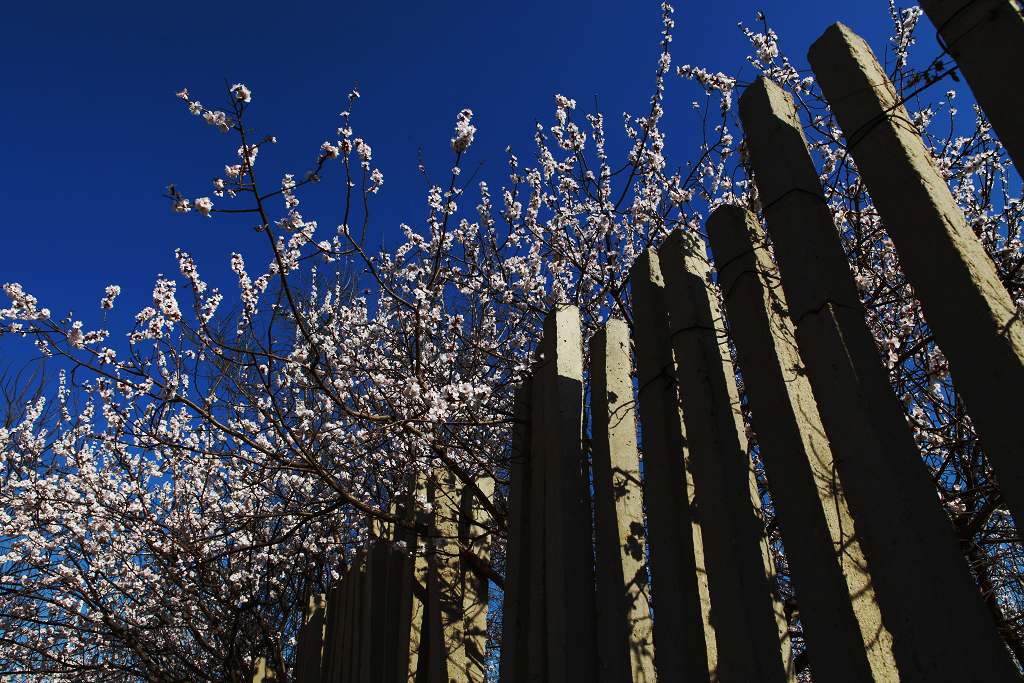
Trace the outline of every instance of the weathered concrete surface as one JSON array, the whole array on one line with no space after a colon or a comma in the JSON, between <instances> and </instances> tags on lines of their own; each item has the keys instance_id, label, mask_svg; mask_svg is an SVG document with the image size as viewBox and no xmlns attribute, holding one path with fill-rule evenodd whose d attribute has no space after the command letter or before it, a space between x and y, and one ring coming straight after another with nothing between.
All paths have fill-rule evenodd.
<instances>
[{"instance_id":1,"label":"weathered concrete surface","mask_svg":"<svg viewBox=\"0 0 1024 683\"><path fill-rule=\"evenodd\" d=\"M397 537L405 546L410 556L411 574L409 583L408 618L410 625L407 648L408 654L408 662L404 679L408 683L415 683L421 679L417 679L417 673L422 665L426 671L428 658L426 650L428 644L427 627L427 597L430 569L427 559L427 544L424 538L413 530L417 525L423 528L429 528L429 516L424 513L420 501L428 501L427 482L425 474L417 473L409 483L403 502L402 517L404 524Z\"/></svg>"},{"instance_id":2,"label":"weathered concrete surface","mask_svg":"<svg viewBox=\"0 0 1024 683\"><path fill-rule=\"evenodd\" d=\"M468 683L485 683L486 675L487 614L489 590L488 580L473 571L473 565L462 561L462 602L464 642L464 668L456 680L464 680ZM463 492L459 533L460 545L464 553L474 555L482 566L487 566L490 560L491 532L492 519L471 487L465 485ZM494 480L488 476L476 479L476 485L480 492L491 499L494 492Z\"/></svg>"},{"instance_id":3,"label":"weathered concrete surface","mask_svg":"<svg viewBox=\"0 0 1024 683\"><path fill-rule=\"evenodd\" d=\"M386 650L390 655L385 659L383 681L390 683L403 683L407 681L410 657L409 650L412 627L413 585L414 561L408 550L392 544L389 549L387 580L387 602L388 618Z\"/></svg>"},{"instance_id":4,"label":"weathered concrete surface","mask_svg":"<svg viewBox=\"0 0 1024 683\"><path fill-rule=\"evenodd\" d=\"M655 662L659 681L711 681L710 672L718 668L714 626L710 617L711 606L703 552L700 527L691 516L691 505L694 494L684 467L685 429L674 375L675 363L670 343L665 286L657 253L652 249L641 254L631 270L631 279L638 379L639 412L643 438L644 474L643 486L648 525L649 563L656 617L654 623Z\"/></svg>"},{"instance_id":5,"label":"weathered concrete surface","mask_svg":"<svg viewBox=\"0 0 1024 683\"><path fill-rule=\"evenodd\" d=\"M529 469L529 488L528 515L531 521L529 529L529 574L527 660L528 665L526 680L530 683L541 683L547 680L547 664L546 571L546 465L544 459L547 449L544 422L552 400L547 394L547 384L544 380L539 369L540 363L552 354L553 341L545 336L538 347L538 361L535 365L530 406L531 416L531 465Z\"/></svg>"},{"instance_id":6,"label":"weathered concrete surface","mask_svg":"<svg viewBox=\"0 0 1024 683\"><path fill-rule=\"evenodd\" d=\"M466 663L461 564L459 539L460 506L463 493L463 485L449 468L438 468L433 471L430 481L434 520L432 539L434 552L432 556L437 576L446 680L462 683L461 672L466 671Z\"/></svg>"},{"instance_id":7,"label":"weathered concrete surface","mask_svg":"<svg viewBox=\"0 0 1024 683\"><path fill-rule=\"evenodd\" d=\"M835 114L846 135L850 151L900 256L900 261L938 343L949 362L955 386L964 399L983 446L996 471L1001 492L1015 518L1024 521L1024 455L1019 432L1019 392L1024 383L1024 325L990 258L969 226L903 106L898 106L894 89L865 41L838 23L829 28L813 46L808 56ZM993 84L1001 80L1003 94L1013 94L1024 103L1024 91L994 73L987 76ZM1018 108L1012 114L1019 129L1024 132ZM1024 40L1024 25L1016 12L1017 28ZM1008 10L1003 17L1008 29L1014 25ZM1009 49L1024 54L1024 42Z\"/></svg>"},{"instance_id":8,"label":"weathered concrete surface","mask_svg":"<svg viewBox=\"0 0 1024 683\"><path fill-rule=\"evenodd\" d=\"M273 668L269 668L265 658L261 657L256 660L254 667L254 674L252 678L252 683L268 683L279 680Z\"/></svg>"},{"instance_id":9,"label":"weathered concrete surface","mask_svg":"<svg viewBox=\"0 0 1024 683\"><path fill-rule=\"evenodd\" d=\"M583 403L581 322L578 309L566 305L549 313L544 324L545 349L549 352L537 369L534 390L545 393L546 405L541 422L534 427L541 432L540 448L533 451L538 462L545 470L545 528L544 533L547 648L547 676L549 681L594 680L596 673L596 641L594 629L594 577L589 483L582 452L582 415Z\"/></svg>"},{"instance_id":10,"label":"weathered concrete surface","mask_svg":"<svg viewBox=\"0 0 1024 683\"><path fill-rule=\"evenodd\" d=\"M508 506L508 536L506 548L506 570L502 617L502 640L499 671L501 683L519 683L525 680L528 666L528 652L527 648L529 617L530 520L529 513L530 489L530 404L532 389L531 380L527 379L520 387L516 395L515 420L512 436Z\"/></svg>"},{"instance_id":11,"label":"weathered concrete surface","mask_svg":"<svg viewBox=\"0 0 1024 683\"><path fill-rule=\"evenodd\" d=\"M650 593L645 558L646 545L633 390L629 332L628 324L618 319L609 319L591 340L589 374L591 385L591 447L594 487L597 605L598 681L610 683L654 683L655 675Z\"/></svg>"},{"instance_id":12,"label":"weathered concrete surface","mask_svg":"<svg viewBox=\"0 0 1024 683\"><path fill-rule=\"evenodd\" d=\"M665 240L658 253L667 293L670 337L676 362L675 370L687 437L686 469L692 491L690 513L700 526L718 653L718 667L712 670L712 679L726 681L784 681L789 678L790 652L787 623L781 606L773 597L772 577L774 572L760 514L760 507L753 467L747 449L744 426L723 322L711 284L711 266L706 257L704 242L696 233L675 231Z\"/></svg>"},{"instance_id":13,"label":"weathered concrete surface","mask_svg":"<svg viewBox=\"0 0 1024 683\"><path fill-rule=\"evenodd\" d=\"M340 664L343 654L343 644L342 640L345 610L344 587L345 570L343 568L341 579L331 588L328 599L328 607L326 618L323 655L320 670L320 676L323 681L337 680L340 670Z\"/></svg>"},{"instance_id":14,"label":"weathered concrete surface","mask_svg":"<svg viewBox=\"0 0 1024 683\"><path fill-rule=\"evenodd\" d=\"M304 624L300 627L297 638L295 664L293 675L297 683L320 683L321 678L320 673L324 641L325 619L327 604L326 596L322 594L310 595L308 605L304 615Z\"/></svg>"},{"instance_id":15,"label":"weathered concrete surface","mask_svg":"<svg viewBox=\"0 0 1024 683\"><path fill-rule=\"evenodd\" d=\"M892 652L892 638L883 625L872 582L832 454L798 348L778 274L755 215L739 207L726 205L714 210L707 225L729 322L752 413L752 418L799 602L803 630L814 675L825 680L867 681L900 680Z\"/></svg>"},{"instance_id":16,"label":"weathered concrete surface","mask_svg":"<svg viewBox=\"0 0 1024 683\"><path fill-rule=\"evenodd\" d=\"M1024 167L1024 120L1020 117L1024 107L1024 90L1019 85L1019 65L1024 63L1024 13L1020 0L922 0L919 4L938 30L943 42L970 86L976 100L985 112L1020 173Z\"/></svg>"},{"instance_id":17,"label":"weathered concrete surface","mask_svg":"<svg viewBox=\"0 0 1024 683\"><path fill-rule=\"evenodd\" d=\"M892 634L901 677L918 680L1005 680L1016 676L964 561L948 518L942 509L894 393L871 334L815 170L810 159L792 100L767 80L759 79L740 99L740 110L751 160L799 346L860 538L873 577L885 628Z\"/></svg>"}]
</instances>

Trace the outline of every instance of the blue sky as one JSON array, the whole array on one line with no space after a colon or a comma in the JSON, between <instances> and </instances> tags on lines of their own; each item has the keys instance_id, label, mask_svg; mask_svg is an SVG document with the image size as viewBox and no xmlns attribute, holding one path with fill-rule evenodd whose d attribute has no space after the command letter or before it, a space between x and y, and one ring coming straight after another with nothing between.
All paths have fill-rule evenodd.
<instances>
[{"instance_id":1,"label":"blue sky","mask_svg":"<svg viewBox=\"0 0 1024 683\"><path fill-rule=\"evenodd\" d=\"M19 281L57 315L70 310L95 322L104 286L115 282L125 289L115 314L126 318L148 302L156 273L176 274L173 248L182 247L196 256L204 276L232 292L228 254L237 250L256 263L265 261L265 246L244 220L174 215L161 195L170 181L191 197L211 194L210 182L234 156L235 142L189 115L173 93L185 85L207 105L223 101L224 82L245 82L255 94L248 122L281 142L261 155L256 169L274 180L287 171L301 173L314 158L320 142L333 135L347 90L357 81L362 95L354 115L355 132L369 141L386 181L373 210L372 235L395 235L401 220L415 225L424 215L426 183L416 170L419 149L434 177L442 179L452 163L448 143L457 111L471 107L479 131L464 168L483 163L479 177L498 187L504 178L504 148L510 144L524 161L531 157L534 121L550 124L555 91L574 98L589 112L595 99L606 116L610 141L621 142L621 112L642 113L650 97L660 29L658 2L361 3L67 2L7 2L0 25L0 60L7 65L2 83L0 193L4 208L0 282ZM732 73L744 66L745 42L735 22L753 23L756 9L764 10L789 54L799 58L830 22L841 19L866 37L879 54L885 49L889 18L884 0L832 3L803 0L748 2L678 2L672 64L695 63ZM667 130L669 159L681 164L696 144L699 128L688 103L701 93L674 75L669 79ZM322 238L330 236L340 219L339 176L331 172L303 201L306 217L320 220ZM22 355L5 338L0 343L0 367ZM921 31L921 55L937 53L930 25Z\"/></svg>"}]
</instances>

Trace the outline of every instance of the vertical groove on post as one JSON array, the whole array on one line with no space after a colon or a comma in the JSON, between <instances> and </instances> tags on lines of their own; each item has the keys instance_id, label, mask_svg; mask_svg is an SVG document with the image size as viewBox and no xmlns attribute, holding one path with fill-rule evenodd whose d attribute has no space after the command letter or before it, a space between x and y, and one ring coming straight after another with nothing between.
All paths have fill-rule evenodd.
<instances>
[{"instance_id":1,"label":"vertical groove on post","mask_svg":"<svg viewBox=\"0 0 1024 683\"><path fill-rule=\"evenodd\" d=\"M594 594L592 536L589 484L585 474L582 446L582 343L579 310L571 306L563 306L549 312L544 325L545 346L550 352L538 369L537 387L549 398L540 426L542 450L536 451L538 464L545 469L546 528L545 533L546 624L548 645L547 656L548 678L551 682L573 680L594 680L596 653L594 626Z\"/></svg>"},{"instance_id":2,"label":"vertical groove on post","mask_svg":"<svg viewBox=\"0 0 1024 683\"><path fill-rule=\"evenodd\" d=\"M638 392L644 463L643 487L648 519L648 537L654 616L655 664L659 680L709 681L712 670L718 667L714 627L710 618L710 601L699 527L691 517L692 491L684 467L685 431L674 374L675 361L669 338L665 286L657 253L650 249L640 255L630 272L639 388Z\"/></svg>"},{"instance_id":3,"label":"vertical groove on post","mask_svg":"<svg viewBox=\"0 0 1024 683\"><path fill-rule=\"evenodd\" d=\"M596 535L597 637L600 667L597 680L603 683L654 683L655 677L650 595L646 565L646 545L632 380L629 329L624 321L610 318L590 341L591 421Z\"/></svg>"},{"instance_id":4,"label":"vertical groove on post","mask_svg":"<svg viewBox=\"0 0 1024 683\"><path fill-rule=\"evenodd\" d=\"M921 0L919 4L936 28L949 52L966 78L971 89L1020 173L1024 167L1024 123L1020 115L1024 108L1024 88L1009 86L1015 76L1014 69L1024 62L1024 14L1020 0Z\"/></svg>"},{"instance_id":5,"label":"vertical groove on post","mask_svg":"<svg viewBox=\"0 0 1024 683\"><path fill-rule=\"evenodd\" d=\"M892 653L892 638L883 625L871 579L833 458L796 343L776 268L769 255L757 217L740 207L724 205L714 211L708 221L708 231L718 268L719 279L752 413L753 421L796 591L812 672L826 680L870 681L899 679Z\"/></svg>"},{"instance_id":6,"label":"vertical groove on post","mask_svg":"<svg viewBox=\"0 0 1024 683\"><path fill-rule=\"evenodd\" d=\"M1024 524L1024 461L1020 444L1018 396L1024 381L1024 322L979 239L970 228L904 107L897 102L896 92L865 41L841 24L834 24L817 40L809 52L809 60L847 138L849 151L899 252L900 262L921 304L926 320L949 363L955 387L963 397L984 449L995 469L1001 492L1015 518ZM989 82L999 82L1000 97L1014 96L1024 104L1023 90L990 73ZM1007 30L1014 25L1009 16L1016 16L1017 33L1024 41L1024 21L1003 2ZM1020 110L1013 107L1011 115L1021 132ZM1017 43L1012 50L1024 56L1024 43Z\"/></svg>"},{"instance_id":7,"label":"vertical groove on post","mask_svg":"<svg viewBox=\"0 0 1024 683\"><path fill-rule=\"evenodd\" d=\"M903 677L934 680L1009 679L1016 675L968 571L949 520L942 509L893 391L870 330L814 167L791 98L768 80L759 79L740 98L740 111L754 173L762 201L798 343L839 470L850 509L858 524L862 547L869 560L885 628L892 634L897 665Z\"/></svg>"},{"instance_id":8,"label":"vertical groove on post","mask_svg":"<svg viewBox=\"0 0 1024 683\"><path fill-rule=\"evenodd\" d=\"M499 670L501 683L520 683L525 680L529 660L527 648L529 619L530 565L530 519L529 515L530 495L530 405L532 384L530 379L526 379L517 391L509 473L510 480L508 499L508 537L506 549L506 571L502 615L502 639Z\"/></svg>"},{"instance_id":9,"label":"vertical groove on post","mask_svg":"<svg viewBox=\"0 0 1024 683\"><path fill-rule=\"evenodd\" d=\"M711 267L706 257L704 243L697 233L674 231L658 250L666 291L672 292L667 309L679 392L687 437L686 470L696 495L690 511L701 528L718 654L717 677L726 680L786 681L791 660L787 624L780 603L774 599L774 571L760 513L760 504L752 463L747 450L745 432L725 330L711 282Z\"/></svg>"},{"instance_id":10,"label":"vertical groove on post","mask_svg":"<svg viewBox=\"0 0 1024 683\"><path fill-rule=\"evenodd\" d=\"M468 683L485 683L486 673L487 616L488 612L489 580L477 572L472 562L462 561L462 609L464 617L464 680ZM492 520L473 490L468 486L463 489L460 541L464 553L471 555L482 566L488 565L490 560L491 528ZM478 490L489 498L493 497L494 481L491 477L480 477L476 482Z\"/></svg>"}]
</instances>

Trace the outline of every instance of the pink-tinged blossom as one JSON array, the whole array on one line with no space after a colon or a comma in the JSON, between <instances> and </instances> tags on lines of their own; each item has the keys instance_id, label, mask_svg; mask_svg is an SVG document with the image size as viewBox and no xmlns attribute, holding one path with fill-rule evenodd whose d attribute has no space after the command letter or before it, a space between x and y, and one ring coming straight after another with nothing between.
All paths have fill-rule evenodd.
<instances>
[{"instance_id":1,"label":"pink-tinged blossom","mask_svg":"<svg viewBox=\"0 0 1024 683\"><path fill-rule=\"evenodd\" d=\"M455 135L451 140L452 149L457 153L461 154L467 151L472 143L476 132L476 127L471 124L473 113L470 109L463 109L458 113L455 128Z\"/></svg>"},{"instance_id":2,"label":"pink-tinged blossom","mask_svg":"<svg viewBox=\"0 0 1024 683\"><path fill-rule=\"evenodd\" d=\"M121 287L117 285L108 285L105 289L105 295L102 299L100 305L102 310L109 310L113 308L115 299L121 294Z\"/></svg>"},{"instance_id":3,"label":"pink-tinged blossom","mask_svg":"<svg viewBox=\"0 0 1024 683\"><path fill-rule=\"evenodd\" d=\"M207 217L211 217L211 212L213 208L213 201L208 197L202 197L194 200L193 205L198 212Z\"/></svg>"},{"instance_id":4,"label":"pink-tinged blossom","mask_svg":"<svg viewBox=\"0 0 1024 683\"><path fill-rule=\"evenodd\" d=\"M251 92L249 88L243 84L237 83L230 88L231 93L237 101L247 104L251 102Z\"/></svg>"},{"instance_id":5,"label":"pink-tinged blossom","mask_svg":"<svg viewBox=\"0 0 1024 683\"><path fill-rule=\"evenodd\" d=\"M226 133L232 128L225 113L221 111L206 110L203 114L203 118L207 123L216 127L222 132Z\"/></svg>"}]
</instances>

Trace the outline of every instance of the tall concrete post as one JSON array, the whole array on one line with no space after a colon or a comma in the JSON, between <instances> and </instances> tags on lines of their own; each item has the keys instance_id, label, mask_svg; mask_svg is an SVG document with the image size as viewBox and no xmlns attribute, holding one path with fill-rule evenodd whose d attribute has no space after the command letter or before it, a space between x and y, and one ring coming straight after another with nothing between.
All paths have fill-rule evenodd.
<instances>
[{"instance_id":1,"label":"tall concrete post","mask_svg":"<svg viewBox=\"0 0 1024 683\"><path fill-rule=\"evenodd\" d=\"M269 667L265 658L261 657L256 659L254 667L254 674L252 678L252 683L270 683L278 680L276 673L273 669Z\"/></svg>"},{"instance_id":2,"label":"tall concrete post","mask_svg":"<svg viewBox=\"0 0 1024 683\"><path fill-rule=\"evenodd\" d=\"M655 677L650 588L646 568L646 539L638 451L628 324L618 319L609 319L590 341L591 421L592 464L594 484L597 603L598 681L605 683L654 683Z\"/></svg>"},{"instance_id":3,"label":"tall concrete post","mask_svg":"<svg viewBox=\"0 0 1024 683\"><path fill-rule=\"evenodd\" d=\"M778 272L769 254L762 230L753 214L737 206L724 205L712 212L707 227L718 270L718 277L752 414L752 421L768 479L796 593L812 672L825 680L888 681L899 679L892 652L892 638L884 626L855 522L849 510L838 471L797 346Z\"/></svg>"},{"instance_id":4,"label":"tall concrete post","mask_svg":"<svg viewBox=\"0 0 1024 683\"><path fill-rule=\"evenodd\" d=\"M320 678L324 681L336 680L340 669L340 665L343 655L343 637L344 615L346 609L343 590L345 570L342 568L342 577L330 588L324 631L324 643L323 654L320 667Z\"/></svg>"},{"instance_id":5,"label":"tall concrete post","mask_svg":"<svg viewBox=\"0 0 1024 683\"><path fill-rule=\"evenodd\" d=\"M466 671L466 661L462 585L462 567L460 555L459 534L460 507L462 495L462 484L451 470L444 468L436 468L431 477L434 522L432 539L433 543L433 557L437 575L443 643L441 643L446 673L445 680L463 683L462 672Z\"/></svg>"},{"instance_id":6,"label":"tall concrete post","mask_svg":"<svg viewBox=\"0 0 1024 683\"><path fill-rule=\"evenodd\" d=\"M711 266L706 257L704 241L695 233L674 231L658 251L667 293L670 334L687 439L686 468L695 495L689 512L700 526L718 651L718 666L712 678L728 681L784 681L791 678L788 627L781 605L774 597L774 571L760 513L760 504L752 462L748 453L744 427L724 325L711 282Z\"/></svg>"},{"instance_id":7,"label":"tall concrete post","mask_svg":"<svg viewBox=\"0 0 1024 683\"><path fill-rule=\"evenodd\" d=\"M474 563L462 561L462 604L465 660L462 675L467 683L485 683L487 667L486 662L487 624L489 589L489 580L474 569ZM490 556L492 520L473 489L467 485L463 490L459 533L462 552L475 558L481 567L489 564ZM477 489L489 498L494 495L494 480L489 477L482 477L476 480Z\"/></svg>"},{"instance_id":8,"label":"tall concrete post","mask_svg":"<svg viewBox=\"0 0 1024 683\"><path fill-rule=\"evenodd\" d=\"M530 523L529 511L530 493L530 415L531 379L526 379L517 392L509 469L508 520L508 533L506 551L506 570L502 616L502 637L499 674L501 683L520 683L525 680L529 661L527 648L529 619Z\"/></svg>"},{"instance_id":9,"label":"tall concrete post","mask_svg":"<svg viewBox=\"0 0 1024 683\"><path fill-rule=\"evenodd\" d=\"M547 681L547 649L548 645L546 607L546 534L547 526L546 465L543 455L547 453L545 423L547 410L553 410L554 398L547 395L547 383L542 377L541 364L553 354L554 341L546 337L541 340L538 350L538 358L533 370L534 376L531 385L532 394L530 404L531 415L529 485L528 517L531 521L528 532L528 544L530 548L528 574L529 594L526 599L528 620L526 649L527 653L527 663L526 680L530 683L543 683Z\"/></svg>"},{"instance_id":10,"label":"tall concrete post","mask_svg":"<svg viewBox=\"0 0 1024 683\"><path fill-rule=\"evenodd\" d=\"M650 571L655 612L653 629L658 679L668 681L711 681L711 672L718 669L717 651L700 527L691 514L694 492L684 467L685 430L675 377L675 366L668 322L665 285L657 252L650 248L639 256L630 273L632 293L638 380L638 394L644 464L643 490L647 512Z\"/></svg>"},{"instance_id":11,"label":"tall concrete post","mask_svg":"<svg viewBox=\"0 0 1024 683\"><path fill-rule=\"evenodd\" d=\"M751 160L799 346L840 474L851 512L857 522L862 547L869 560L885 628L892 634L900 676L917 679L1001 680L1016 675L968 571L950 523L939 502L927 470L916 447L870 331L834 225L791 98L767 80L761 78L740 97L740 112Z\"/></svg>"},{"instance_id":12,"label":"tall concrete post","mask_svg":"<svg viewBox=\"0 0 1024 683\"><path fill-rule=\"evenodd\" d=\"M1020 173L1024 167L1024 126L1019 113L1024 110L1024 89L1007 86L1017 78L1017 70L1024 61L1024 11L1019 0L921 0L920 5L938 31L946 48L965 77L977 101L984 111Z\"/></svg>"},{"instance_id":13,"label":"tall concrete post","mask_svg":"<svg viewBox=\"0 0 1024 683\"><path fill-rule=\"evenodd\" d=\"M303 624L298 631L294 671L294 677L297 683L320 683L321 678L320 674L322 654L324 646L325 617L327 605L326 595L322 594L310 595L307 608L304 613Z\"/></svg>"},{"instance_id":14,"label":"tall concrete post","mask_svg":"<svg viewBox=\"0 0 1024 683\"><path fill-rule=\"evenodd\" d=\"M596 673L596 647L594 625L594 577L590 499L582 448L583 382L581 323L578 309L567 305L549 312L544 325L545 347L550 353L537 369L534 390L544 392L547 398L541 423L535 426L542 436L539 449L534 452L539 465L545 469L545 587L547 642L547 676L549 681L594 680Z\"/></svg>"},{"instance_id":15,"label":"tall concrete post","mask_svg":"<svg viewBox=\"0 0 1024 683\"><path fill-rule=\"evenodd\" d=\"M406 549L394 544L388 544L387 588L385 593L387 614L386 655L383 665L384 673L381 680L390 683L406 683L410 658L409 652L412 628L413 582L413 557Z\"/></svg>"},{"instance_id":16,"label":"tall concrete post","mask_svg":"<svg viewBox=\"0 0 1024 683\"><path fill-rule=\"evenodd\" d=\"M410 626L407 645L408 659L404 680L408 683L418 683L429 679L417 677L432 671L436 681L440 679L440 657L431 658L429 650L429 633L435 620L439 625L438 603L429 596L436 591L436 582L431 578L433 574L428 561L428 544L425 536L415 530L429 530L431 517L423 510L423 504L429 501L427 479L425 473L419 472L410 478L407 491L403 499L402 516L404 524L397 537L407 550L411 569L408 604ZM422 667L424 674L419 673Z\"/></svg>"},{"instance_id":17,"label":"tall concrete post","mask_svg":"<svg viewBox=\"0 0 1024 683\"><path fill-rule=\"evenodd\" d=\"M865 41L841 24L834 24L814 43L808 55L821 87L847 137L848 148L900 255L900 261L937 341L948 361L955 386L963 397L986 454L994 466L1002 495L1015 518L1024 524L1024 453L1020 443L1018 397L1024 382L1024 321L998 276L995 266L966 221L896 93ZM1007 30L1024 40L1024 20L1005 1L1002 20ZM985 76L1004 98L1014 97L1024 105L1024 93L992 73ZM1020 121L1020 108L996 109L1014 122L1024 141L1024 125ZM1024 56L1024 42L1004 48ZM1003 48L992 44L992 54Z\"/></svg>"}]
</instances>

